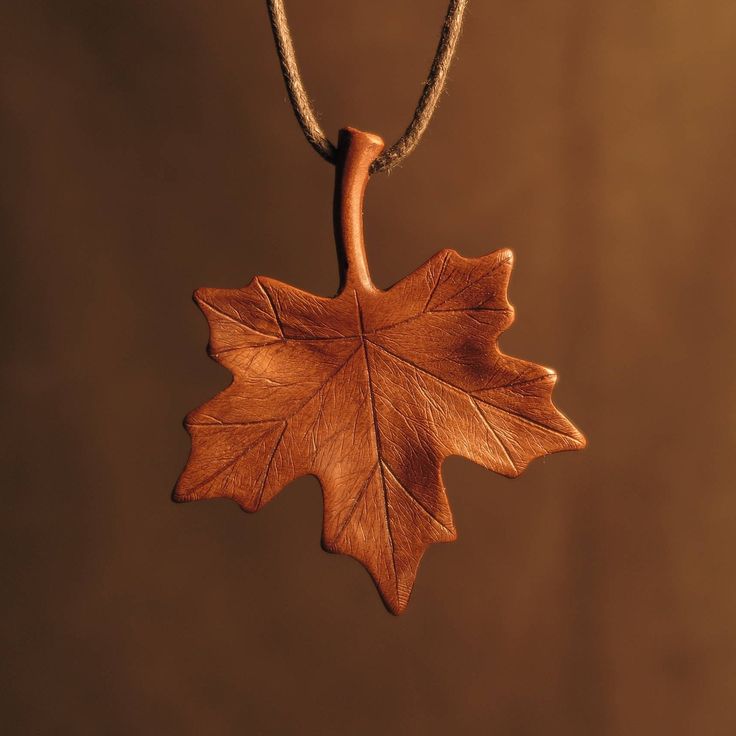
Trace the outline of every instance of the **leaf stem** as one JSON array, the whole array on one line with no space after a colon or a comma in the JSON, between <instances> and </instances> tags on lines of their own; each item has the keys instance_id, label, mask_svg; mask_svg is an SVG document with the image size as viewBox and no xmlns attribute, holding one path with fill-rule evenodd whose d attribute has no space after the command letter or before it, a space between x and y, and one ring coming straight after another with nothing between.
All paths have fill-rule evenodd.
<instances>
[{"instance_id":1,"label":"leaf stem","mask_svg":"<svg viewBox=\"0 0 736 736\"><path fill-rule=\"evenodd\" d=\"M353 128L345 128L339 131L333 213L335 237L340 274L340 292L349 286L362 291L368 291L376 289L371 279L365 250L363 220L363 206L365 191L370 174L370 166L384 148L384 142L379 136L363 132Z\"/></svg>"}]
</instances>

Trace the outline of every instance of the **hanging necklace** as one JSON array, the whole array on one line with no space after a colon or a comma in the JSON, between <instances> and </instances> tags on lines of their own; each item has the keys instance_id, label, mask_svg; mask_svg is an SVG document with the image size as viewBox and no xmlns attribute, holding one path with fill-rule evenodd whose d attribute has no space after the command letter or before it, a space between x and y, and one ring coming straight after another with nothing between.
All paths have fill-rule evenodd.
<instances>
[{"instance_id":1,"label":"hanging necklace","mask_svg":"<svg viewBox=\"0 0 736 736\"><path fill-rule=\"evenodd\" d=\"M551 403L556 374L547 368L500 353L497 338L514 320L506 292L512 265L512 251L500 250L479 258L467 258L445 249L386 291L371 282L364 244L362 214L364 193L370 174L391 169L417 145L440 96L460 29L467 0L450 1L437 52L412 122L398 142L386 150L380 137L350 128L340 130L337 148L322 133L301 81L281 0L267 0L281 67L293 109L308 141L323 158L336 165L334 222L341 282L335 298L323 298L260 275L242 289L200 288L194 296L210 325L209 354L233 373L232 385L186 417L185 425L193 440L190 458L173 495L178 502L226 496L253 513L277 495L284 486L302 475L314 474L323 491L323 549L352 556L368 569L389 611L399 614L406 608L422 555L430 543L453 541L457 535L440 473L443 458L458 454L507 477L517 477L532 459L558 451L583 448L584 437Z\"/></svg>"}]
</instances>

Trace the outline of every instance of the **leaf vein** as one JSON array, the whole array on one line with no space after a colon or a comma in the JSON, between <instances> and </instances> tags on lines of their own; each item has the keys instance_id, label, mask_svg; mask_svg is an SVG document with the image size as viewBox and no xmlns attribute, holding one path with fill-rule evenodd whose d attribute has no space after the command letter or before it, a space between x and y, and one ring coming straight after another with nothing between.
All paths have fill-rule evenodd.
<instances>
[{"instance_id":1,"label":"leaf vein","mask_svg":"<svg viewBox=\"0 0 736 736\"><path fill-rule=\"evenodd\" d=\"M393 357L397 360L411 366L418 371L427 375L455 390L461 393L472 397L481 403L486 404L502 412L512 416L546 431L566 438L571 440L571 436L553 428L529 418L519 413L496 404L484 398L478 396L440 377L424 368L372 341L368 341L374 346ZM499 388L505 388L506 386L496 387Z\"/></svg>"},{"instance_id":2,"label":"leaf vein","mask_svg":"<svg viewBox=\"0 0 736 736\"><path fill-rule=\"evenodd\" d=\"M374 431L374 437L383 490L386 527L391 550L391 557L396 595L399 599L398 580L395 551L388 499L387 485L383 466L380 433L377 415L372 375L367 346L367 342L364 337L364 325L362 311L358 300L357 293L355 293L356 304L361 332L361 340L365 361Z\"/></svg>"},{"instance_id":3,"label":"leaf vein","mask_svg":"<svg viewBox=\"0 0 736 736\"><path fill-rule=\"evenodd\" d=\"M446 267L448 261L450 257L450 253L447 253L444 258L438 275L434 285L425 303L422 313L426 313L430 303L436 291L439 286Z\"/></svg>"},{"instance_id":4,"label":"leaf vein","mask_svg":"<svg viewBox=\"0 0 736 736\"><path fill-rule=\"evenodd\" d=\"M256 282L259 288L264 295L268 302L272 313L278 327L282 339L286 338L280 316L276 309L272 296L257 277Z\"/></svg>"},{"instance_id":5,"label":"leaf vein","mask_svg":"<svg viewBox=\"0 0 736 736\"><path fill-rule=\"evenodd\" d=\"M502 440L497 432L479 408L475 398L471 396L471 402L481 419L493 436L498 444L502 449L514 471L518 474L519 470L506 445Z\"/></svg>"},{"instance_id":6,"label":"leaf vein","mask_svg":"<svg viewBox=\"0 0 736 736\"><path fill-rule=\"evenodd\" d=\"M280 434L276 443L275 443L271 453L264 473L255 507L256 511L260 509L265 489L266 483L268 479L274 458L283 438L288 426L288 421L285 420Z\"/></svg>"},{"instance_id":7,"label":"leaf vein","mask_svg":"<svg viewBox=\"0 0 736 736\"><path fill-rule=\"evenodd\" d=\"M199 301L210 309L223 317L240 326L252 331L265 337L279 338L279 335L264 332L253 327L227 313L218 307L201 297L198 297Z\"/></svg>"},{"instance_id":8,"label":"leaf vein","mask_svg":"<svg viewBox=\"0 0 736 736\"><path fill-rule=\"evenodd\" d=\"M427 507L413 494L405 486L399 479L396 474L388 463L382 460L386 468L399 486L409 497L415 503L436 523L445 530L448 534L452 535L453 531L435 517Z\"/></svg>"},{"instance_id":9,"label":"leaf vein","mask_svg":"<svg viewBox=\"0 0 736 736\"><path fill-rule=\"evenodd\" d=\"M509 262L511 258L507 256L496 263L487 271L468 283L462 288L453 294L450 295L439 303L435 308L436 309L440 307L447 302L458 297L468 289L470 288L492 274L503 265Z\"/></svg>"}]
</instances>

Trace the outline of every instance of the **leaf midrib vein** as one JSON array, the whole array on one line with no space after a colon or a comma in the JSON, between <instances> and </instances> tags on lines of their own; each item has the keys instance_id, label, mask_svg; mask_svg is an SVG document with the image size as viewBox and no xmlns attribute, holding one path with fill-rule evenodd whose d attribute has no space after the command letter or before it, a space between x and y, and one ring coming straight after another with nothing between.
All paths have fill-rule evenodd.
<instances>
[{"instance_id":1,"label":"leaf midrib vein","mask_svg":"<svg viewBox=\"0 0 736 736\"><path fill-rule=\"evenodd\" d=\"M384 468L381 461L382 455L380 432L376 408L372 374L367 347L367 342L364 335L364 324L362 311L358 297L357 292L354 292L361 334L361 344L363 349L366 368L370 402L374 431L374 437L384 499L384 507L388 538L390 543L392 566L394 574L394 582L397 599L399 595L394 541L388 502L388 492Z\"/></svg>"}]
</instances>

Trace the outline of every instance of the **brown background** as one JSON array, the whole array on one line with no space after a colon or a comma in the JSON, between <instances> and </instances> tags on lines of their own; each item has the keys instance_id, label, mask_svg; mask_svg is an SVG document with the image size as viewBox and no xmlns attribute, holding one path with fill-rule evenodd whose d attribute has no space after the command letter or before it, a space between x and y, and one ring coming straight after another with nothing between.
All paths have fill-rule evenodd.
<instances>
[{"instance_id":1,"label":"brown background","mask_svg":"<svg viewBox=\"0 0 736 736\"><path fill-rule=\"evenodd\" d=\"M519 318L502 340L506 352L554 366L562 374L556 401L589 436L590 449L537 461L520 480L508 481L455 458L443 468L461 540L429 549L407 615L396 620L385 612L365 572L352 560L325 555L319 548L321 504L317 482L302 478L257 516L246 516L226 501L174 506L168 495L189 451L181 417L227 383L227 375L205 356L206 324L189 299L195 286L240 286L260 272L326 295L337 285L330 219L332 171L303 141L284 97L263 2L252 0L5 0L0 15L3 409L2 413L3 731L15 734L385 734L736 734L736 347L736 4L726 0L555 0L472 3L448 93L422 146L403 168L370 184L367 203L367 241L376 282L387 286L446 245L470 256L510 245L518 257L511 292ZM288 4L306 80L330 133L349 123L395 139L410 116L436 40L446 0L292 0Z\"/></svg>"}]
</instances>

